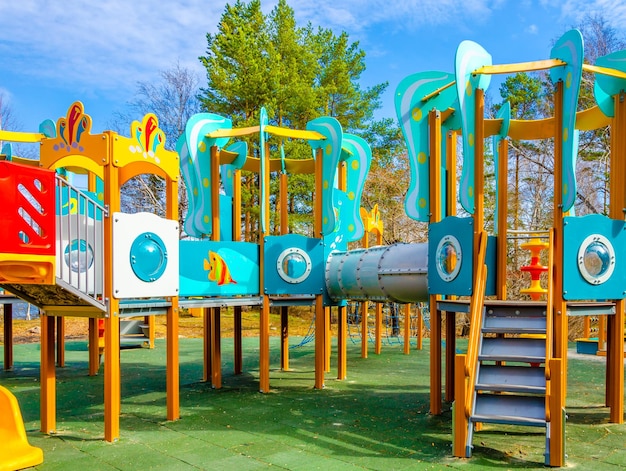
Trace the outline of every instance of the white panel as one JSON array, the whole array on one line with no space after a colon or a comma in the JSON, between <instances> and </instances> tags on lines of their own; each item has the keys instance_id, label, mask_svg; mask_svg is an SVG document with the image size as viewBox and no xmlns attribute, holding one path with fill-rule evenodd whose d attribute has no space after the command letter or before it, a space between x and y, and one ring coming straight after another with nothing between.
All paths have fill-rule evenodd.
<instances>
[{"instance_id":1,"label":"white panel","mask_svg":"<svg viewBox=\"0 0 626 471\"><path fill-rule=\"evenodd\" d=\"M82 214L67 215L57 216L57 251L56 276L80 291L92 295L99 295L103 293L103 255L102 220L97 221Z\"/></svg>"},{"instance_id":2,"label":"white panel","mask_svg":"<svg viewBox=\"0 0 626 471\"><path fill-rule=\"evenodd\" d=\"M162 218L150 213L139 213L133 214L113 213L113 296L117 298L156 297L177 296L179 292L179 239L178 222ZM141 251L137 251L137 243L152 237L153 241L157 241L154 246L163 244L167 258L163 263L164 271L159 270L154 279L145 281L142 276L158 266L157 260L158 254L148 252L147 256L142 260ZM141 271L137 274L142 265L149 269ZM156 235L160 241L150 235Z\"/></svg>"}]
</instances>

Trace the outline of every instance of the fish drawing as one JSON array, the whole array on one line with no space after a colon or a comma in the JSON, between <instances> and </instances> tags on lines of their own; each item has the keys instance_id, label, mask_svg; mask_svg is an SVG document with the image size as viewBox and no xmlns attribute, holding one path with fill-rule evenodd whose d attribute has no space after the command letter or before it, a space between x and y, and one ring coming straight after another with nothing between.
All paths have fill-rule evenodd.
<instances>
[{"instance_id":1,"label":"fish drawing","mask_svg":"<svg viewBox=\"0 0 626 471\"><path fill-rule=\"evenodd\" d=\"M208 259L204 259L204 270L209 271L208 276L209 280L217 283L218 286L229 284L236 284L236 281L232 277L226 263L223 258L219 256L216 252L210 251L208 253Z\"/></svg>"}]
</instances>

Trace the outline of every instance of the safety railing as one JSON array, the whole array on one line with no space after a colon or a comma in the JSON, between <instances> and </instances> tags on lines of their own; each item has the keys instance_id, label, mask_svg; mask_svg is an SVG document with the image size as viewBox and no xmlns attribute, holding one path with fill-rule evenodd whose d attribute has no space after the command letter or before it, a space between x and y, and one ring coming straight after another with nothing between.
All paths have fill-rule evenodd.
<instances>
[{"instance_id":1,"label":"safety railing","mask_svg":"<svg viewBox=\"0 0 626 471\"><path fill-rule=\"evenodd\" d=\"M551 362L553 355L553 309L554 303L552 295L553 291L554 275L554 240L555 230L553 227L549 232L549 244L547 294L546 317L546 338L545 357L546 401L546 422L550 422L551 416L550 398L552 391L552 384L551 379L552 375L551 368Z\"/></svg>"},{"instance_id":2,"label":"safety railing","mask_svg":"<svg viewBox=\"0 0 626 471\"><path fill-rule=\"evenodd\" d=\"M480 337L483 321L484 303L487 275L486 257L487 235L485 231L481 231L479 234L477 259L475 264L476 270L475 282L469 308L470 310L470 330L468 344L467 355L465 359L465 376L467 379L467 393L465 396L465 415L468 419L471 414L471 409L475 388L477 364L480 345Z\"/></svg>"},{"instance_id":3,"label":"safety railing","mask_svg":"<svg viewBox=\"0 0 626 471\"><path fill-rule=\"evenodd\" d=\"M104 290L104 233L103 221L107 210L93 198L89 194L73 186L61 176L57 175L56 182L56 232L57 278L66 283L84 295L101 303Z\"/></svg>"}]
</instances>

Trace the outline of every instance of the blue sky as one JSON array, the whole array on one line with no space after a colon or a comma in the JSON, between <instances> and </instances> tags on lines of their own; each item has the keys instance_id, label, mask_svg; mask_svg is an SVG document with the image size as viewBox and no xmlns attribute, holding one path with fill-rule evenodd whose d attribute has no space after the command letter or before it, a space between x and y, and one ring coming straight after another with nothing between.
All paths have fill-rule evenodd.
<instances>
[{"instance_id":1,"label":"blue sky","mask_svg":"<svg viewBox=\"0 0 626 471\"><path fill-rule=\"evenodd\" d=\"M19 130L36 132L41 121L63 117L72 101L80 100L93 119L94 131L103 131L115 111L123 111L136 92L138 82L159 80L159 71L169 69L177 62L197 73L201 84L205 83L205 72L197 58L206 52L206 33L215 33L226 2L221 0L186 0L157 2L148 0L103 0L96 2L84 0L18 0L0 2L0 93L8 102L21 125ZM552 42L587 14L601 13L622 36L626 31L626 0L315 0L289 0L298 22L330 27L337 33L344 31L366 52L367 71L362 75L361 86L368 86L387 81L389 85L379 117L394 117L393 94L398 83L410 73L428 70L452 71L457 44L466 39L478 42L492 55L495 64L548 59ZM277 2L263 0L263 10L269 12ZM490 93L497 97L497 81L493 81Z\"/></svg>"}]
</instances>

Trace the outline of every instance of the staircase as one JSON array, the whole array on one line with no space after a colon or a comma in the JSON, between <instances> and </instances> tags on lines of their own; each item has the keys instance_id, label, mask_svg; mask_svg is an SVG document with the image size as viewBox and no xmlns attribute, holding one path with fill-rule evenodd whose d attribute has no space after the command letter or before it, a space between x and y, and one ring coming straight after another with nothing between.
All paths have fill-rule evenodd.
<instances>
[{"instance_id":1,"label":"staircase","mask_svg":"<svg viewBox=\"0 0 626 471\"><path fill-rule=\"evenodd\" d=\"M483 423L504 424L539 427L546 427L546 450L549 450L547 413L546 408L546 375L545 371L546 353L546 304L538 302L513 302L501 301L491 302L485 302L479 338L474 388L472 388L471 408L469 412L466 457L471 455L472 441L475 424Z\"/></svg>"}]
</instances>

